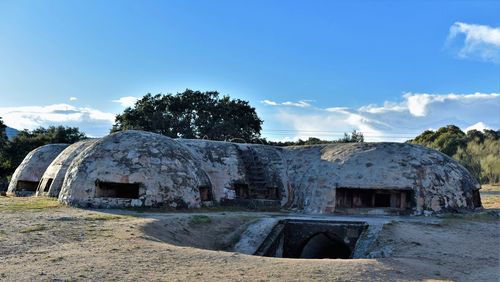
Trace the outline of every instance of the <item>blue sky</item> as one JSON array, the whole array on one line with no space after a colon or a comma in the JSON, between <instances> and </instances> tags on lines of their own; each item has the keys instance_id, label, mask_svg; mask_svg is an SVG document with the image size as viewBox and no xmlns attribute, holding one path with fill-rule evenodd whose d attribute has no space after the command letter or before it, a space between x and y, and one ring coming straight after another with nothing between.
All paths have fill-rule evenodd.
<instances>
[{"instance_id":1,"label":"blue sky","mask_svg":"<svg viewBox=\"0 0 500 282\"><path fill-rule=\"evenodd\" d=\"M92 137L107 134L115 115L136 98L148 93L168 93L181 91L187 88L198 90L217 90L232 97L249 100L264 121L263 135L270 139L286 140L306 137L336 138L344 132L356 129L362 131L369 141L403 141L428 128L436 128L452 123L464 128L500 128L500 1L189 1L21 1L1 0L0 5L0 115L8 125L19 129L60 124L79 127Z\"/></svg>"}]
</instances>

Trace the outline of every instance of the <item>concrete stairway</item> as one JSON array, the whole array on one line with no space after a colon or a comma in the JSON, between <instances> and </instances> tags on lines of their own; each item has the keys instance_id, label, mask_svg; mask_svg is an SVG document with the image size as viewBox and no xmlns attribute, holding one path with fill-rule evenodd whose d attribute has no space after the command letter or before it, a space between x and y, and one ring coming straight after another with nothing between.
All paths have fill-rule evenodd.
<instances>
[{"instance_id":1,"label":"concrete stairway","mask_svg":"<svg viewBox=\"0 0 500 282\"><path fill-rule=\"evenodd\" d=\"M265 169L265 165L252 148L249 146L247 150L241 150L240 152L246 172L247 181L249 188L249 195L252 200L257 200L256 204L260 205L269 206L279 205L279 201L275 203L278 199L277 190L275 187L270 187L268 181L268 177Z\"/></svg>"}]
</instances>

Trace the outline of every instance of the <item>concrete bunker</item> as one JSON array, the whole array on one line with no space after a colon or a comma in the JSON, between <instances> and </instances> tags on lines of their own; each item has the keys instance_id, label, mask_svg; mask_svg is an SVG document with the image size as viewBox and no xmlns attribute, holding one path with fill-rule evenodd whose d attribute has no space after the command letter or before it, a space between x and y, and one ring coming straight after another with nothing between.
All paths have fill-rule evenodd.
<instances>
[{"instance_id":1,"label":"concrete bunker","mask_svg":"<svg viewBox=\"0 0 500 282\"><path fill-rule=\"evenodd\" d=\"M36 193L40 180L49 165L68 145L66 144L50 144L39 147L27 154L12 176L7 192L8 195L21 196L30 196Z\"/></svg>"},{"instance_id":2,"label":"concrete bunker","mask_svg":"<svg viewBox=\"0 0 500 282\"><path fill-rule=\"evenodd\" d=\"M124 131L109 135L97 141L74 158L67 171L59 198L62 202L76 206L106 208L131 207L157 207L188 208L199 207L207 202L210 197L201 199L202 195L208 195L208 190L200 191L200 187L211 187L211 183L203 170L199 168L197 161L187 149L176 141L163 135L139 131Z\"/></svg>"},{"instance_id":3,"label":"concrete bunker","mask_svg":"<svg viewBox=\"0 0 500 282\"><path fill-rule=\"evenodd\" d=\"M62 152L53 150L50 161L59 154L47 169L47 160L33 157L32 153L48 155L41 152L56 145L43 146L29 154L16 171L8 191L13 195L18 185L22 193L33 194L34 186L38 186L38 195L59 196L59 200L70 205L113 208L136 206L154 207L165 206L180 208L198 207L216 202L226 205L238 205L254 208L285 209L314 214L329 213L355 214L360 213L420 214L426 212L454 212L481 207L479 191L480 185L465 168L452 159L436 151L416 145L396 143L358 143L287 147L283 148L252 144L240 144L218 141L173 139L157 134L140 131L122 131L97 140L88 140L73 144ZM37 171L38 175L31 177L18 177L28 171ZM45 171L39 184L39 175Z\"/></svg>"},{"instance_id":4,"label":"concrete bunker","mask_svg":"<svg viewBox=\"0 0 500 282\"><path fill-rule=\"evenodd\" d=\"M352 258L355 250L358 239L367 226L366 222L342 221L308 220L301 219L285 219L278 222L273 228L254 254L260 256L291 258L303 258L318 259L322 258L343 259L347 259Z\"/></svg>"},{"instance_id":5,"label":"concrete bunker","mask_svg":"<svg viewBox=\"0 0 500 282\"><path fill-rule=\"evenodd\" d=\"M449 157L437 151L417 145L401 143L339 143L323 145L284 147L283 151L286 158L288 181L290 189L288 200L283 206L290 209L302 210L307 213L338 213L357 214L361 213L422 214L426 211L438 213L445 212L456 212L480 207L479 193L480 185L464 167Z\"/></svg>"},{"instance_id":6,"label":"concrete bunker","mask_svg":"<svg viewBox=\"0 0 500 282\"><path fill-rule=\"evenodd\" d=\"M44 172L39 185L36 195L39 196L43 196L58 197L68 168L74 158L80 154L84 150L90 146L98 140L96 139L88 139L73 144L64 149L50 164Z\"/></svg>"}]
</instances>

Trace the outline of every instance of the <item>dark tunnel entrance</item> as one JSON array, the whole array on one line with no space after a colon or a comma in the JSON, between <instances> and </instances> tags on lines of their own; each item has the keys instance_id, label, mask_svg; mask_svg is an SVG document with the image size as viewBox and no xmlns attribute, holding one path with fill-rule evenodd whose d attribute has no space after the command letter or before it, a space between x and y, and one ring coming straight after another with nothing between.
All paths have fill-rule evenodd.
<instances>
[{"instance_id":1,"label":"dark tunnel entrance","mask_svg":"<svg viewBox=\"0 0 500 282\"><path fill-rule=\"evenodd\" d=\"M351 251L349 247L343 242L334 238L330 238L327 234L323 233L318 233L309 239L306 244L302 249L300 256L300 258L313 258L322 259L326 258L335 259L348 259L351 255Z\"/></svg>"},{"instance_id":2,"label":"dark tunnel entrance","mask_svg":"<svg viewBox=\"0 0 500 282\"><path fill-rule=\"evenodd\" d=\"M254 254L261 256L290 258L331 259L347 259L352 258L358 239L363 231L367 228L367 224L363 222L339 221L286 219L278 222L274 227Z\"/></svg>"}]
</instances>

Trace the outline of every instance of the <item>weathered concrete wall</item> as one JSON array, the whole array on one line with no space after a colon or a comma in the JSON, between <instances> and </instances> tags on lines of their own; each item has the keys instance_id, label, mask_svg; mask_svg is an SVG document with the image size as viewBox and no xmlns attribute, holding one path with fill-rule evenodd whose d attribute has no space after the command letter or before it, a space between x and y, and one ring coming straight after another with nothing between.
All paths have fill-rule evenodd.
<instances>
[{"instance_id":1,"label":"weathered concrete wall","mask_svg":"<svg viewBox=\"0 0 500 282\"><path fill-rule=\"evenodd\" d=\"M68 145L66 144L51 144L42 146L32 151L25 157L12 176L8 189L7 194L12 195L25 196L34 194L36 191L22 191L17 188L18 181L22 181L39 182L43 174L49 165Z\"/></svg>"},{"instance_id":2,"label":"weathered concrete wall","mask_svg":"<svg viewBox=\"0 0 500 282\"><path fill-rule=\"evenodd\" d=\"M210 182L203 171L199 168L191 153L173 139L157 134L139 131L123 131L105 137L91 145L80 153L73 161L68 169L59 198L64 203L79 206L102 207L155 206L182 207L199 207L201 203L199 190L199 186L209 186ZM96 197L96 182L133 183L140 183L139 199Z\"/></svg>"},{"instance_id":3,"label":"weathered concrete wall","mask_svg":"<svg viewBox=\"0 0 500 282\"><path fill-rule=\"evenodd\" d=\"M39 196L43 196L58 197L64 180L65 175L69 166L75 157L79 155L83 150L95 143L99 139L90 139L88 140L84 140L73 144L69 146L60 153L51 163L46 170L41 179L36 195ZM48 182L52 179L51 184ZM49 188L47 186L50 184Z\"/></svg>"},{"instance_id":4,"label":"weathered concrete wall","mask_svg":"<svg viewBox=\"0 0 500 282\"><path fill-rule=\"evenodd\" d=\"M251 150L255 157L260 162L264 164L262 167L265 173L265 180L267 186L277 187L280 191L283 200L286 201L287 197L287 190L285 189L286 171L281 148L263 145L231 143L227 142L203 140L181 139L176 140L187 147L198 161L201 168L206 172L210 179L215 199L219 201L222 199L235 199L234 184L246 184L250 186L252 184L249 180L249 173L242 158L242 154Z\"/></svg>"},{"instance_id":5,"label":"weathered concrete wall","mask_svg":"<svg viewBox=\"0 0 500 282\"><path fill-rule=\"evenodd\" d=\"M239 153L237 144L233 143L218 141L183 139L177 139L177 141L188 149L197 161L197 163L202 170L206 172L210 180L214 199L218 201L222 199L235 199L235 194L233 187L233 183L245 183L245 171Z\"/></svg>"},{"instance_id":6,"label":"weathered concrete wall","mask_svg":"<svg viewBox=\"0 0 500 282\"><path fill-rule=\"evenodd\" d=\"M310 213L327 213L335 210L335 188L340 187L346 188L377 189L409 189L414 191L415 213L419 214L426 210L436 212L474 208L472 201L472 191L480 188L478 182L471 176L469 172L455 161L443 154L436 151L416 145L396 143L350 143L325 145L294 147L287 147L287 169L294 195L290 197L286 208L297 209Z\"/></svg>"}]
</instances>

